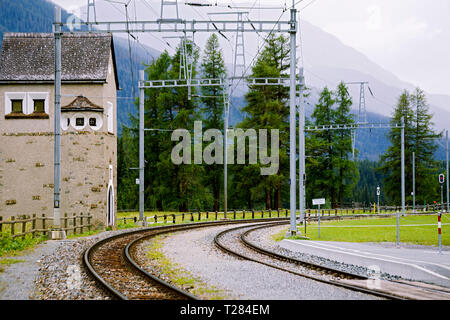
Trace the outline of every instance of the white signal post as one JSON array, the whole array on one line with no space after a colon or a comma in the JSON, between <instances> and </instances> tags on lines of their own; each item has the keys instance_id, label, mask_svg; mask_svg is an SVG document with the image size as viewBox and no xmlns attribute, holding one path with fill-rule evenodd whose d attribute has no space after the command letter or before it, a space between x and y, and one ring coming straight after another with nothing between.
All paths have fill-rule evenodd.
<instances>
[{"instance_id":1,"label":"white signal post","mask_svg":"<svg viewBox=\"0 0 450 320\"><path fill-rule=\"evenodd\" d=\"M320 220L321 214L320 207L321 203L323 206L325 203L325 198L319 198L317 199L313 199L313 205L318 205L318 236L320 239Z\"/></svg>"},{"instance_id":2,"label":"white signal post","mask_svg":"<svg viewBox=\"0 0 450 320\"><path fill-rule=\"evenodd\" d=\"M439 213L438 216L438 230L439 246L439 254L442 254L442 250L441 233L441 213Z\"/></svg>"},{"instance_id":3,"label":"white signal post","mask_svg":"<svg viewBox=\"0 0 450 320\"><path fill-rule=\"evenodd\" d=\"M380 196L380 188L381 187L377 186L377 208L378 206L377 211L378 215L380 212L380 204L379 200Z\"/></svg>"}]
</instances>

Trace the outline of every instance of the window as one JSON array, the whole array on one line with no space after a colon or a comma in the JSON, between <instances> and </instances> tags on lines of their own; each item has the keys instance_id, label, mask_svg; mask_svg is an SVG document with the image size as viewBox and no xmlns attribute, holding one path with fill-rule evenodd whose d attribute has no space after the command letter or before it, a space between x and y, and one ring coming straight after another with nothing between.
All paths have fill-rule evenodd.
<instances>
[{"instance_id":1,"label":"window","mask_svg":"<svg viewBox=\"0 0 450 320\"><path fill-rule=\"evenodd\" d=\"M67 128L70 124L70 118L67 118Z\"/></svg>"},{"instance_id":2,"label":"window","mask_svg":"<svg viewBox=\"0 0 450 320\"><path fill-rule=\"evenodd\" d=\"M15 99L13 100L11 100L12 110L13 113L23 113L23 100Z\"/></svg>"},{"instance_id":3,"label":"window","mask_svg":"<svg viewBox=\"0 0 450 320\"><path fill-rule=\"evenodd\" d=\"M96 118L90 118L89 121L89 125L91 126L96 127Z\"/></svg>"},{"instance_id":4,"label":"window","mask_svg":"<svg viewBox=\"0 0 450 320\"><path fill-rule=\"evenodd\" d=\"M43 99L34 99L34 112L37 113L44 113L45 111L45 100Z\"/></svg>"},{"instance_id":5,"label":"window","mask_svg":"<svg viewBox=\"0 0 450 320\"><path fill-rule=\"evenodd\" d=\"M84 126L84 118L76 118L76 126L80 126L80 127Z\"/></svg>"}]
</instances>

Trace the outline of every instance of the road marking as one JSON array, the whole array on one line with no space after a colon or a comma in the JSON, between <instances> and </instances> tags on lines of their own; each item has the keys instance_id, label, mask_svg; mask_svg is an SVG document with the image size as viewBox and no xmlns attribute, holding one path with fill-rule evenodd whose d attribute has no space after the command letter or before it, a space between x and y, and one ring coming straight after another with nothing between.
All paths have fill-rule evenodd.
<instances>
[{"instance_id":1,"label":"road marking","mask_svg":"<svg viewBox=\"0 0 450 320\"><path fill-rule=\"evenodd\" d=\"M321 225L321 228L343 228L362 227L396 227L396 225L345 225L341 226L325 225ZM438 224L413 224L405 225L401 224L398 226L402 227L419 226L435 226ZM450 223L444 223L441 225L450 225ZM311 225L311 227L316 227L315 225Z\"/></svg>"},{"instance_id":2,"label":"road marking","mask_svg":"<svg viewBox=\"0 0 450 320\"><path fill-rule=\"evenodd\" d=\"M314 241L310 241L310 242L320 246L326 246L343 250L347 250L356 252L360 252L365 253L369 255L375 255L383 257L387 257L389 258L408 261L434 265L446 269L450 270L450 266L443 264L442 264L431 262L420 260L416 260L412 259L393 256L388 255L379 253L374 253L366 251L362 251L355 249L342 247L330 244L323 243Z\"/></svg>"},{"instance_id":3,"label":"road marking","mask_svg":"<svg viewBox=\"0 0 450 320\"><path fill-rule=\"evenodd\" d=\"M308 244L304 242L294 241L296 240L285 239L284 241L292 242L293 243L302 245L316 248L329 251L351 255L372 259L390 262L399 264L408 265L440 278L447 280L450 280L450 278L447 277L432 271L425 268L412 263L402 262L389 259L382 258L376 257L372 257L361 254L348 252L345 251L328 248L321 247L316 245L315 247L313 244ZM313 243L315 243L312 241L307 241ZM360 252L364 252L362 251L357 251ZM393 257L391 258L395 258L397 257Z\"/></svg>"}]
</instances>

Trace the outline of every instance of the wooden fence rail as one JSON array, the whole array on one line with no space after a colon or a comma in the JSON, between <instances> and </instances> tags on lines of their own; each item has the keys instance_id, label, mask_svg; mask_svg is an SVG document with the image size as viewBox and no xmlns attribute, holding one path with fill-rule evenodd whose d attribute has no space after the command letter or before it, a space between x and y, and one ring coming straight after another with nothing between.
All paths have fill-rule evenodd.
<instances>
[{"instance_id":1,"label":"wooden fence rail","mask_svg":"<svg viewBox=\"0 0 450 320\"><path fill-rule=\"evenodd\" d=\"M12 238L22 237L23 238L28 234L32 234L33 239L39 235L47 235L53 225L49 222L54 220L52 217L46 217L45 213L40 216L33 214L32 216L26 215L12 216L9 221L0 216L0 239L5 233L9 232ZM92 216L89 214L84 214L82 213L69 215L66 213L61 219L62 229L69 233L75 234L84 232L85 230L90 231L93 225L91 224Z\"/></svg>"}]
</instances>

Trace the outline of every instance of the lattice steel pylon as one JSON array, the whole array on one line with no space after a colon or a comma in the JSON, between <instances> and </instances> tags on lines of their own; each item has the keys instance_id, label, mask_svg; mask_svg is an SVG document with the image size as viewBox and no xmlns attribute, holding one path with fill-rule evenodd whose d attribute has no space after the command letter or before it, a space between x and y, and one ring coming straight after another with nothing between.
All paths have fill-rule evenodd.
<instances>
[{"instance_id":1,"label":"lattice steel pylon","mask_svg":"<svg viewBox=\"0 0 450 320\"><path fill-rule=\"evenodd\" d=\"M178 1L176 0L169 1L167 0L161 0L161 10L160 17L159 21L164 21L169 22L167 21L172 21L176 22L177 21L181 21L180 17L179 19ZM176 10L176 18L170 17L172 18L164 18L164 7L166 6L175 6Z\"/></svg>"},{"instance_id":2,"label":"lattice steel pylon","mask_svg":"<svg viewBox=\"0 0 450 320\"><path fill-rule=\"evenodd\" d=\"M243 14L248 14L248 12L237 12L237 28L235 45L235 49L233 69L233 77L238 77L236 76L244 77L246 68L245 56L244 37ZM238 75L237 70L240 67L240 72ZM240 62L237 60L240 59Z\"/></svg>"},{"instance_id":3,"label":"lattice steel pylon","mask_svg":"<svg viewBox=\"0 0 450 320\"><path fill-rule=\"evenodd\" d=\"M93 12L94 22L97 22L96 17L96 11L95 0L87 0L87 23L89 23L91 22L90 17L90 9L92 6Z\"/></svg>"},{"instance_id":4,"label":"lattice steel pylon","mask_svg":"<svg viewBox=\"0 0 450 320\"><path fill-rule=\"evenodd\" d=\"M359 104L358 113L357 124L367 124L367 115L365 97L365 85L367 85L368 89L372 96L373 96L372 92L369 86L368 87L368 82L348 82L344 84L358 84L360 85L360 89ZM356 129L351 130L352 144L352 156L353 160L355 160L356 138Z\"/></svg>"},{"instance_id":5,"label":"lattice steel pylon","mask_svg":"<svg viewBox=\"0 0 450 320\"><path fill-rule=\"evenodd\" d=\"M244 21L243 16L250 13L247 11L236 11L234 12L220 12L208 13L208 15L237 15L237 23L236 34L234 55L233 66L233 74L232 78L240 77L240 78L245 76L246 65L245 56L244 33L245 28L244 25Z\"/></svg>"}]
</instances>

